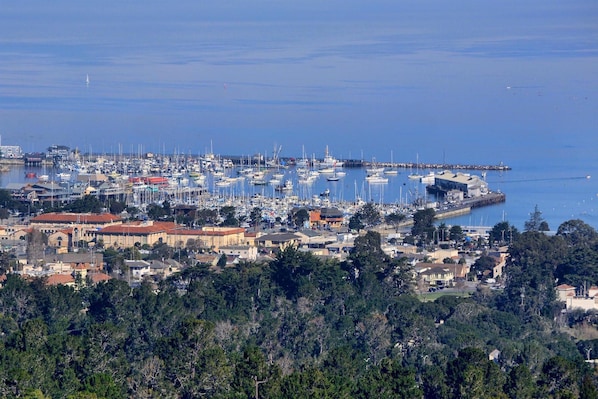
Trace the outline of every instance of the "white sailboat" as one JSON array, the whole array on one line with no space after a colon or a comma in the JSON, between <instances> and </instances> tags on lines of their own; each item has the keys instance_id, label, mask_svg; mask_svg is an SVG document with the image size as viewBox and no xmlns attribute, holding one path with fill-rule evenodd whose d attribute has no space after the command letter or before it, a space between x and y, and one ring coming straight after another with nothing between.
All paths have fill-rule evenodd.
<instances>
[{"instance_id":1,"label":"white sailboat","mask_svg":"<svg viewBox=\"0 0 598 399\"><path fill-rule=\"evenodd\" d=\"M391 155L390 160L391 168L389 169L384 170L384 174L392 176L397 175L398 175L398 170L395 168L393 160L393 152L391 149Z\"/></svg>"},{"instance_id":2,"label":"white sailboat","mask_svg":"<svg viewBox=\"0 0 598 399\"><path fill-rule=\"evenodd\" d=\"M412 173L408 175L408 178L412 180L419 180L423 177L421 176L423 175L419 174L419 156L417 153L416 158L416 173Z\"/></svg>"}]
</instances>

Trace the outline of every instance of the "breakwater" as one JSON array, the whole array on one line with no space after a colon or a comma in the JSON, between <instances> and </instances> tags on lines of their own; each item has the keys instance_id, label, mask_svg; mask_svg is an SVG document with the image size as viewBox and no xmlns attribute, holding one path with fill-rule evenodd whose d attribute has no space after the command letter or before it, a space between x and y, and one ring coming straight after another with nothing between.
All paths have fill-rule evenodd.
<instances>
[{"instance_id":1,"label":"breakwater","mask_svg":"<svg viewBox=\"0 0 598 399\"><path fill-rule=\"evenodd\" d=\"M367 168L375 166L388 168L405 169L452 170L468 170L491 171L508 171L512 169L510 166L500 163L495 165L487 164L458 164L436 163L396 162L375 162L351 159L342 160L344 167L351 168ZM285 164L294 164L294 158L281 158ZM241 157L234 157L236 158L230 158L236 163L241 163ZM318 163L320 160L316 160Z\"/></svg>"}]
</instances>

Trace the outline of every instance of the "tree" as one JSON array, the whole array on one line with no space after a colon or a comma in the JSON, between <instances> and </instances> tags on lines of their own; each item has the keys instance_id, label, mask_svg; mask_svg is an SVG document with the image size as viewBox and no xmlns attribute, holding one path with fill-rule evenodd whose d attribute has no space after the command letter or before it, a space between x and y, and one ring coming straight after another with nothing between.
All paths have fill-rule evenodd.
<instances>
[{"instance_id":1,"label":"tree","mask_svg":"<svg viewBox=\"0 0 598 399\"><path fill-rule=\"evenodd\" d=\"M542 217L542 212L538 210L538 205L536 205L533 212L530 215L530 219L524 223L524 231L548 231L549 229L548 225Z\"/></svg>"},{"instance_id":2,"label":"tree","mask_svg":"<svg viewBox=\"0 0 598 399\"><path fill-rule=\"evenodd\" d=\"M572 246L588 246L597 242L598 240L598 234L594 228L579 219L573 219L575 220L570 220L563 223L558 227L557 235L563 237L568 244Z\"/></svg>"},{"instance_id":3,"label":"tree","mask_svg":"<svg viewBox=\"0 0 598 399\"><path fill-rule=\"evenodd\" d=\"M403 214L395 212L392 213L385 216L385 223L392 225L395 229L395 231L397 231L399 226L406 218L407 217Z\"/></svg>"},{"instance_id":4,"label":"tree","mask_svg":"<svg viewBox=\"0 0 598 399\"><path fill-rule=\"evenodd\" d=\"M196 212L196 218L195 222L200 226L207 225L213 225L217 224L219 215L217 210L209 209L202 209L197 211Z\"/></svg>"},{"instance_id":5,"label":"tree","mask_svg":"<svg viewBox=\"0 0 598 399\"><path fill-rule=\"evenodd\" d=\"M435 218L435 212L433 208L427 208L423 210L418 210L413 216L413 226L411 231L413 236L419 237L423 242L429 242L433 237L434 232L435 228L433 223Z\"/></svg>"},{"instance_id":6,"label":"tree","mask_svg":"<svg viewBox=\"0 0 598 399\"><path fill-rule=\"evenodd\" d=\"M524 233L511 245L507 265L508 270L505 289L503 295L505 310L530 318L534 316L551 314L555 294L554 285L555 277L554 273L558 265L562 263L567 251L566 245L562 237L555 236L551 237L536 231L530 231Z\"/></svg>"},{"instance_id":7,"label":"tree","mask_svg":"<svg viewBox=\"0 0 598 399\"><path fill-rule=\"evenodd\" d=\"M579 370L572 361L559 356L547 359L542 368L542 373L540 377L539 385L546 397L563 398L574 398L579 397Z\"/></svg>"},{"instance_id":8,"label":"tree","mask_svg":"<svg viewBox=\"0 0 598 399\"><path fill-rule=\"evenodd\" d=\"M356 213L350 217L348 226L350 230L356 230L358 233L361 229L365 228L365 226L362 222L359 213Z\"/></svg>"},{"instance_id":9,"label":"tree","mask_svg":"<svg viewBox=\"0 0 598 399\"><path fill-rule=\"evenodd\" d=\"M43 260L44 255L45 247L48 241L48 237L43 233L36 229L32 229L27 235L27 245L26 249L27 257L27 262L30 264L35 264Z\"/></svg>"},{"instance_id":10,"label":"tree","mask_svg":"<svg viewBox=\"0 0 598 399\"><path fill-rule=\"evenodd\" d=\"M461 242L464 238L464 234L462 228L458 225L454 225L450 228L449 233L449 239L455 242Z\"/></svg>"},{"instance_id":11,"label":"tree","mask_svg":"<svg viewBox=\"0 0 598 399\"><path fill-rule=\"evenodd\" d=\"M251 211L249 218L250 219L250 223L254 230L257 230L259 226L262 221L262 209L259 207L254 207Z\"/></svg>"},{"instance_id":12,"label":"tree","mask_svg":"<svg viewBox=\"0 0 598 399\"><path fill-rule=\"evenodd\" d=\"M126 204L125 202L115 201L111 201L109 207L109 209L110 213L118 215L119 214L123 212L126 208Z\"/></svg>"},{"instance_id":13,"label":"tree","mask_svg":"<svg viewBox=\"0 0 598 399\"><path fill-rule=\"evenodd\" d=\"M484 276L489 277L493 277L493 272L495 264L496 266L495 258L486 255L482 255L476 260L472 266L472 272L476 275L478 279L482 279Z\"/></svg>"},{"instance_id":14,"label":"tree","mask_svg":"<svg viewBox=\"0 0 598 399\"><path fill-rule=\"evenodd\" d=\"M511 399L530 399L534 398L537 392L536 384L528 367L522 363L512 368L509 373L507 382L505 386L505 391Z\"/></svg>"},{"instance_id":15,"label":"tree","mask_svg":"<svg viewBox=\"0 0 598 399\"><path fill-rule=\"evenodd\" d=\"M516 227L510 225L508 221L504 221L498 223L494 225L489 234L489 239L491 243L497 242L501 244L511 243L519 237L519 233Z\"/></svg>"},{"instance_id":16,"label":"tree","mask_svg":"<svg viewBox=\"0 0 598 399\"><path fill-rule=\"evenodd\" d=\"M446 241L450 238L450 234L449 230L447 226L443 221L442 223L440 223L437 229L438 235L438 240L441 241Z\"/></svg>"},{"instance_id":17,"label":"tree","mask_svg":"<svg viewBox=\"0 0 598 399\"><path fill-rule=\"evenodd\" d=\"M224 221L220 224L223 226L239 226L239 221L236 216L236 208L233 206L223 206L220 210L220 215Z\"/></svg>"},{"instance_id":18,"label":"tree","mask_svg":"<svg viewBox=\"0 0 598 399\"><path fill-rule=\"evenodd\" d=\"M496 398L501 393L504 382L504 377L501 373L499 367L493 362L488 360L488 356L480 349L468 347L459 351L458 357L447 364L447 379L453 391L453 397L466 399L491 398Z\"/></svg>"},{"instance_id":19,"label":"tree","mask_svg":"<svg viewBox=\"0 0 598 399\"><path fill-rule=\"evenodd\" d=\"M309 212L304 208L300 208L300 209L295 212L294 212L292 217L294 225L297 227L303 227L304 223L307 221L309 221L310 217Z\"/></svg>"},{"instance_id":20,"label":"tree","mask_svg":"<svg viewBox=\"0 0 598 399\"><path fill-rule=\"evenodd\" d=\"M360 208L359 215L361 220L366 227L371 227L375 226L379 224L381 220L380 212L376 207L374 203L368 202Z\"/></svg>"}]
</instances>

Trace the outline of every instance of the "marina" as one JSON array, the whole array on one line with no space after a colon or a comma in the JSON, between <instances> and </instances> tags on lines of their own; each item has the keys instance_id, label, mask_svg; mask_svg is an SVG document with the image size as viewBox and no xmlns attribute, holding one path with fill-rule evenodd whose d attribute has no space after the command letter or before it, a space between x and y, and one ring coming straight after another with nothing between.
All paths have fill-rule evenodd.
<instances>
[{"instance_id":1,"label":"marina","mask_svg":"<svg viewBox=\"0 0 598 399\"><path fill-rule=\"evenodd\" d=\"M418 170L426 173L414 180L409 173L413 165L406 163L365 162L335 159L327 151L324 159L288 158L274 157L266 159L260 155L250 157L218 156L211 153L199 156L177 155L158 156L154 154L132 155L88 155L46 158L36 154L38 162L33 163L22 160L3 160L2 165L8 169L0 177L3 187L11 190L22 201L35 201L56 204L70 202L87 194L124 203L144 211L151 204L160 204L167 200L172 207L183 206L213 209L233 205L241 219L246 219L254 207L263 208L265 220L273 223L287 218L292 209L300 207L338 208L347 219L367 202L376 203L382 214L401 213L408 217L418 210L428 207L436 209L438 218L447 218L470 213L472 209L504 202L506 195L489 191L481 176L468 174L460 165L454 175L475 180L487 188L478 194L452 197L435 193L428 188L435 183L435 175L441 175L450 165L418 164ZM504 165L468 165L470 171L506 171L511 169Z\"/></svg>"}]
</instances>

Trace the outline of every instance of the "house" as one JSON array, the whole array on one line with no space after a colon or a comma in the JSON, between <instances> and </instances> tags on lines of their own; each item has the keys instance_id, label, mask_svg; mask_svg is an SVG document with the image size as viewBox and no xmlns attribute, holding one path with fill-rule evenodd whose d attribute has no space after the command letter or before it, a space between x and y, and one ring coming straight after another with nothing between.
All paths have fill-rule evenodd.
<instances>
[{"instance_id":1,"label":"house","mask_svg":"<svg viewBox=\"0 0 598 399\"><path fill-rule=\"evenodd\" d=\"M329 232L325 232L314 230L301 230L294 233L300 237L300 246L308 248L324 248L328 245L337 242L337 236Z\"/></svg>"},{"instance_id":2,"label":"house","mask_svg":"<svg viewBox=\"0 0 598 399\"><path fill-rule=\"evenodd\" d=\"M579 309L585 311L598 310L598 287L593 286L586 290L582 290L582 295L576 295L576 288L567 284L561 284L555 288L557 295L557 299L565 302L566 308L569 311L575 309Z\"/></svg>"},{"instance_id":3,"label":"house","mask_svg":"<svg viewBox=\"0 0 598 399\"><path fill-rule=\"evenodd\" d=\"M198 263L208 265L211 267L215 267L217 264L221 256L220 254L196 254L195 259Z\"/></svg>"},{"instance_id":4,"label":"house","mask_svg":"<svg viewBox=\"0 0 598 399\"><path fill-rule=\"evenodd\" d=\"M414 269L422 281L426 284L432 286L443 286L441 287L452 285L455 279L456 270L457 264L447 264L425 263L418 263Z\"/></svg>"},{"instance_id":5,"label":"house","mask_svg":"<svg viewBox=\"0 0 598 399\"><path fill-rule=\"evenodd\" d=\"M282 232L284 233L278 233L266 234L257 238L256 237L256 242L259 247L275 249L284 249L289 246L293 246L298 247L301 241L300 236L293 233Z\"/></svg>"},{"instance_id":6,"label":"house","mask_svg":"<svg viewBox=\"0 0 598 399\"><path fill-rule=\"evenodd\" d=\"M156 279L163 279L181 270L181 265L177 262L173 260L166 260L162 261L156 260L150 260L150 275Z\"/></svg>"},{"instance_id":7,"label":"house","mask_svg":"<svg viewBox=\"0 0 598 399\"><path fill-rule=\"evenodd\" d=\"M253 246L241 245L231 245L229 246L221 246L218 252L221 254L238 259L241 259L249 261L256 261L258 252L257 247Z\"/></svg>"},{"instance_id":8,"label":"house","mask_svg":"<svg viewBox=\"0 0 598 399\"><path fill-rule=\"evenodd\" d=\"M125 264L129 269L130 274L133 279L140 280L144 278L145 276L149 276L151 272L151 266L149 262L142 260L124 260Z\"/></svg>"},{"instance_id":9,"label":"house","mask_svg":"<svg viewBox=\"0 0 598 399\"><path fill-rule=\"evenodd\" d=\"M74 277L70 274L55 274L48 276L46 281L45 284L49 286L64 285L75 287L75 281Z\"/></svg>"},{"instance_id":10,"label":"house","mask_svg":"<svg viewBox=\"0 0 598 399\"><path fill-rule=\"evenodd\" d=\"M576 293L576 288L573 286L566 284L561 284L555 288L557 292L557 299L564 302L570 297L574 297Z\"/></svg>"},{"instance_id":11,"label":"house","mask_svg":"<svg viewBox=\"0 0 598 399\"><path fill-rule=\"evenodd\" d=\"M341 228L344 220L344 216L342 211L337 208L331 207L324 207L317 209L313 209L309 211L310 219L310 223L311 227L316 228L323 229L337 229Z\"/></svg>"}]
</instances>

